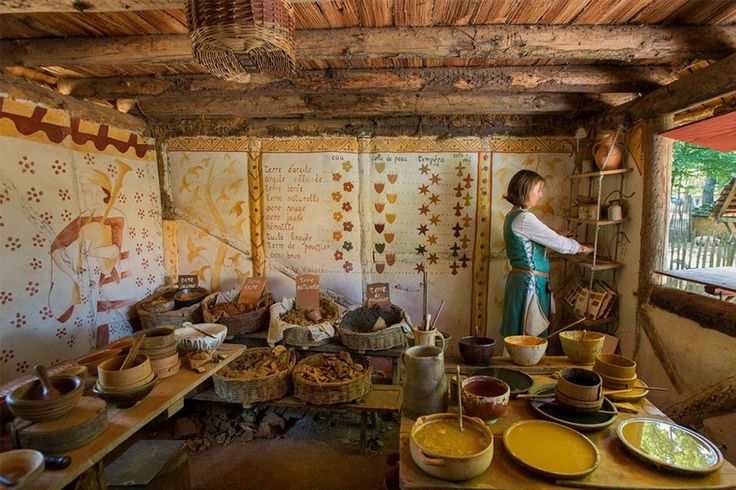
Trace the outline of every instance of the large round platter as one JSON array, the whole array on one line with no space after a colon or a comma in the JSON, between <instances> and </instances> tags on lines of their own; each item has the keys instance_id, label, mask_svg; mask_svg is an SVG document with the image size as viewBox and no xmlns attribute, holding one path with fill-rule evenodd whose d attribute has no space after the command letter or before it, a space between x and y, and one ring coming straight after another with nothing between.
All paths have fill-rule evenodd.
<instances>
[{"instance_id":1,"label":"large round platter","mask_svg":"<svg viewBox=\"0 0 736 490\"><path fill-rule=\"evenodd\" d=\"M723 463L723 456L716 446L707 439L694 431L665 420L649 418L632 418L621 423L618 427L616 432L618 437L629 451L640 459L661 468L677 473L692 475L701 475L710 473L719 469Z\"/></svg>"},{"instance_id":2,"label":"large round platter","mask_svg":"<svg viewBox=\"0 0 736 490\"><path fill-rule=\"evenodd\" d=\"M539 420L523 420L512 425L503 433L503 441L505 449L514 460L524 467L545 477L568 479L582 478L596 469L600 462L600 456L596 447L588 438L574 430L557 423Z\"/></svg>"},{"instance_id":3,"label":"large round platter","mask_svg":"<svg viewBox=\"0 0 736 490\"><path fill-rule=\"evenodd\" d=\"M636 379L632 388L638 388L636 389L631 389L625 392L621 392L613 394L606 395L606 389L604 389L604 395L612 401L617 402L636 402L648 395L649 391L647 390L648 386L645 382L640 379Z\"/></svg>"},{"instance_id":4,"label":"large round platter","mask_svg":"<svg viewBox=\"0 0 736 490\"><path fill-rule=\"evenodd\" d=\"M533 378L527 374L519 370L499 367L491 367L487 368L483 368L473 371L471 376L478 376L478 375L494 377L500 379L508 384L511 390L510 395L514 397L519 394L525 393L530 389L534 382Z\"/></svg>"},{"instance_id":5,"label":"large round platter","mask_svg":"<svg viewBox=\"0 0 736 490\"><path fill-rule=\"evenodd\" d=\"M567 426L582 431L596 431L604 429L613 423L617 417L618 412L614 404L605 397L600 411L581 412L564 406L560 406L555 401L554 383L545 383L530 390L530 393L542 396L549 395L550 400L532 400L530 404L533 409L544 418Z\"/></svg>"}]
</instances>

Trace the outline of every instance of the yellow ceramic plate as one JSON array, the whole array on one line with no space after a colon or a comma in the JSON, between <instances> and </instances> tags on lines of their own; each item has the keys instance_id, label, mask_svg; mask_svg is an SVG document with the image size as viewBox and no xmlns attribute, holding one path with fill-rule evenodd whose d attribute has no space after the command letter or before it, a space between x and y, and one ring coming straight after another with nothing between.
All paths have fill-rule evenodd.
<instances>
[{"instance_id":1,"label":"yellow ceramic plate","mask_svg":"<svg viewBox=\"0 0 736 490\"><path fill-rule=\"evenodd\" d=\"M606 397L615 402L636 402L648 395L649 391L646 389L648 385L640 379L637 379L634 384L634 388L645 388L643 389L632 389L625 392L617 393L609 395L605 392L610 391L618 391L615 390L604 388L603 393Z\"/></svg>"},{"instance_id":2,"label":"yellow ceramic plate","mask_svg":"<svg viewBox=\"0 0 736 490\"><path fill-rule=\"evenodd\" d=\"M511 457L518 463L528 469L546 477L572 479L584 477L596 469L600 462L600 455L595 445L586 437L572 429L557 423L539 420L524 420L514 424L505 431L503 437L504 446Z\"/></svg>"},{"instance_id":3,"label":"yellow ceramic plate","mask_svg":"<svg viewBox=\"0 0 736 490\"><path fill-rule=\"evenodd\" d=\"M684 474L699 475L710 473L719 469L723 463L723 458L718 448L707 439L694 431L665 420L648 418L634 418L622 422L617 429L617 435L629 451L637 457L662 469Z\"/></svg>"}]
</instances>

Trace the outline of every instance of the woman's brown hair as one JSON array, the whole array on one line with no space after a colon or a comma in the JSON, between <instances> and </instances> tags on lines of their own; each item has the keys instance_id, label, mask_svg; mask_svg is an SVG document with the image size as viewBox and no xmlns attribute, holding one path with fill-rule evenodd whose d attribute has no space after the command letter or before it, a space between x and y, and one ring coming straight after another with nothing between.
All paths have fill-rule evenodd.
<instances>
[{"instance_id":1,"label":"woman's brown hair","mask_svg":"<svg viewBox=\"0 0 736 490\"><path fill-rule=\"evenodd\" d=\"M542 176L535 172L530 170L521 170L514 175L511 179L508 186L506 195L504 197L507 201L516 206L524 208L529 198L530 193L533 187L540 182L544 184L545 180Z\"/></svg>"}]
</instances>

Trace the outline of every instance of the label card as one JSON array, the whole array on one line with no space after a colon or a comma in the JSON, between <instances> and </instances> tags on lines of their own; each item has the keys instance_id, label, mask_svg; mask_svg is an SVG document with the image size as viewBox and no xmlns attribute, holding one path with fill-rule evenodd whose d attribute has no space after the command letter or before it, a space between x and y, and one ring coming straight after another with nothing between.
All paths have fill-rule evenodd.
<instances>
[{"instance_id":1,"label":"label card","mask_svg":"<svg viewBox=\"0 0 736 490\"><path fill-rule=\"evenodd\" d=\"M267 280L266 277L251 277L246 279L240 291L237 302L255 308L265 288Z\"/></svg>"},{"instance_id":2,"label":"label card","mask_svg":"<svg viewBox=\"0 0 736 490\"><path fill-rule=\"evenodd\" d=\"M310 311L315 310L319 310L319 298L320 278L318 274L299 274L296 278L296 289L295 308L299 310L305 310Z\"/></svg>"},{"instance_id":3,"label":"label card","mask_svg":"<svg viewBox=\"0 0 736 490\"><path fill-rule=\"evenodd\" d=\"M389 283L374 283L367 285L367 308L376 305L387 308L391 306Z\"/></svg>"},{"instance_id":4,"label":"label card","mask_svg":"<svg viewBox=\"0 0 736 490\"><path fill-rule=\"evenodd\" d=\"M195 275L178 275L178 284L180 288L194 287L198 287L198 277L195 273Z\"/></svg>"}]
</instances>

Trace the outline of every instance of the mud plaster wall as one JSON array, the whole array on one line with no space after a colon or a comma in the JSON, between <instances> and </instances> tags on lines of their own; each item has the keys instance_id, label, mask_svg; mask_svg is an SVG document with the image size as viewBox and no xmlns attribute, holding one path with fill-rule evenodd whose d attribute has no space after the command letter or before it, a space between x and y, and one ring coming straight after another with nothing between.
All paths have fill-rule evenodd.
<instances>
[{"instance_id":1,"label":"mud plaster wall","mask_svg":"<svg viewBox=\"0 0 736 490\"><path fill-rule=\"evenodd\" d=\"M38 363L51 364L86 354L100 344L131 333L131 305L164 282L159 181L153 142L134 133L70 117L69 113L2 96L0 100L0 383L19 377ZM109 191L110 207L104 202Z\"/></svg>"},{"instance_id":2,"label":"mud plaster wall","mask_svg":"<svg viewBox=\"0 0 736 490\"><path fill-rule=\"evenodd\" d=\"M563 230L569 188L565 176L573 170L572 142L563 138L398 138L310 137L274 139L201 137L172 139L164 144L166 185L174 211L165 224L165 240L167 276L196 272L205 286L232 294L253 270L263 270L277 299L294 296L293 276L301 272L320 273L322 287L338 293L349 302L361 303L367 282L389 282L393 302L406 308L412 318L419 320L422 311L421 270L428 269L429 311L435 312L443 299L446 303L438 327L456 338L467 334L476 323L491 336L498 336L507 263L503 252L502 223L510 205L501 198L512 175L521 167L536 170L548 179L546 197L535 212L550 225Z\"/></svg>"}]
</instances>

